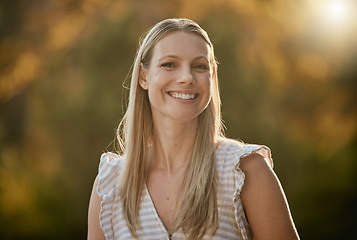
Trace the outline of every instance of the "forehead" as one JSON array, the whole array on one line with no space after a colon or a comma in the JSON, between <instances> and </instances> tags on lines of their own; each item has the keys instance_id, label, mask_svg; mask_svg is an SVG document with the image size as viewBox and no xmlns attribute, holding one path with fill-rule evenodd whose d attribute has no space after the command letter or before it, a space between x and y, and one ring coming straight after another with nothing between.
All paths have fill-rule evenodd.
<instances>
[{"instance_id":1,"label":"forehead","mask_svg":"<svg viewBox=\"0 0 357 240\"><path fill-rule=\"evenodd\" d=\"M156 44L154 48L153 55L154 58L161 58L165 56L172 55L179 57L191 57L204 56L208 58L211 50L209 44L199 35L195 33L180 31L174 31L176 32L169 33L159 40Z\"/></svg>"}]
</instances>

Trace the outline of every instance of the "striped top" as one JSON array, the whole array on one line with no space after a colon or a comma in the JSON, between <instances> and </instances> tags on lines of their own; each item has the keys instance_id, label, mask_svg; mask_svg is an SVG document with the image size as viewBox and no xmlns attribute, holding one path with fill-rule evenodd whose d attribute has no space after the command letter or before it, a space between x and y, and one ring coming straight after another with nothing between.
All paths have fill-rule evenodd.
<instances>
[{"instance_id":1,"label":"striped top","mask_svg":"<svg viewBox=\"0 0 357 240\"><path fill-rule=\"evenodd\" d=\"M218 193L218 205L219 221L218 228L213 239L218 240L236 239L241 240L248 240L253 238L241 203L240 194L244 182L245 176L240 167L240 158L261 150L260 152L270 161L270 165L273 165L269 148L265 146L249 144L245 144L229 139L222 139L216 151L216 165L219 182ZM113 153L104 153L101 157L98 178L99 179L97 191L99 196L103 198L101 205L100 220L101 227L107 240L134 239L131 235L124 219L122 212L122 205L118 195L119 175L125 159L121 158L117 155ZM157 213L153 203L146 187L144 187L139 215L140 227L137 231L138 239L148 240L153 239L157 240L166 239L187 239L181 228L170 237ZM212 236L207 235L203 239L212 239Z\"/></svg>"}]
</instances>

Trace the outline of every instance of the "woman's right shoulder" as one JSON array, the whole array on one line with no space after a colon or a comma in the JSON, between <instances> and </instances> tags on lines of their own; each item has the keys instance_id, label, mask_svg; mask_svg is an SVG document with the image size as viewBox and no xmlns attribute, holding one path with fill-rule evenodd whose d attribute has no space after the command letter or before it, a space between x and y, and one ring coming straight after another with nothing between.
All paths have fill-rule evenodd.
<instances>
[{"instance_id":1,"label":"woman's right shoulder","mask_svg":"<svg viewBox=\"0 0 357 240\"><path fill-rule=\"evenodd\" d=\"M102 154L100 158L100 164L102 165L107 164L112 166L119 165L122 163L124 159L119 154L112 152L106 152Z\"/></svg>"},{"instance_id":2,"label":"woman's right shoulder","mask_svg":"<svg viewBox=\"0 0 357 240\"><path fill-rule=\"evenodd\" d=\"M114 188L118 181L119 176L124 163L124 158L117 154L112 152L106 152L101 155L97 178L98 180L97 191L100 197L111 195Z\"/></svg>"}]
</instances>

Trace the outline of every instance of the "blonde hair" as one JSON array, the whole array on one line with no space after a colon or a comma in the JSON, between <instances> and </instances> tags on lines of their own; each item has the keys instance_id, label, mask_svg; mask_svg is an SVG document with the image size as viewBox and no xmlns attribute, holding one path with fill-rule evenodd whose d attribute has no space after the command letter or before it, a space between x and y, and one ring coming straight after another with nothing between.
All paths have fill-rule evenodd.
<instances>
[{"instance_id":1,"label":"blonde hair","mask_svg":"<svg viewBox=\"0 0 357 240\"><path fill-rule=\"evenodd\" d=\"M121 178L119 193L123 204L123 213L129 229L133 237L137 237L136 230L140 227L139 214L142 192L147 176L145 157L153 132L153 122L149 100L146 91L139 86L139 78L140 64L149 65L155 45L164 35L174 31L183 31L198 34L210 45L210 63L213 70L212 75L211 101L208 106L198 117L199 124L190 164L186 171L187 177L183 186L180 205L179 211L176 215L176 231L180 228L192 239L200 239L207 233L214 235L218 226L217 185L215 163L215 149L218 137L223 136L222 131L220 101L217 71L217 62L215 58L213 46L206 32L193 20L179 18L181 19L167 19L158 23L153 27L141 38L135 60L132 67L130 90L128 106L125 114L117 130L117 136L122 153L126 159Z\"/></svg>"}]
</instances>

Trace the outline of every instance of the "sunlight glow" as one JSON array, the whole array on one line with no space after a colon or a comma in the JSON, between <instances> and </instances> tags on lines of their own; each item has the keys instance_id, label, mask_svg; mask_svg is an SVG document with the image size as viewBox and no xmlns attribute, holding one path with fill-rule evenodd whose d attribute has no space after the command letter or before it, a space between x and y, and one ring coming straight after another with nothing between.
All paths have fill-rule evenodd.
<instances>
[{"instance_id":1,"label":"sunlight glow","mask_svg":"<svg viewBox=\"0 0 357 240\"><path fill-rule=\"evenodd\" d=\"M344 0L333 0L329 1L326 1L324 5L321 10L323 15L324 21L330 24L339 25L343 25L347 23L350 19L350 7L348 1Z\"/></svg>"}]
</instances>

